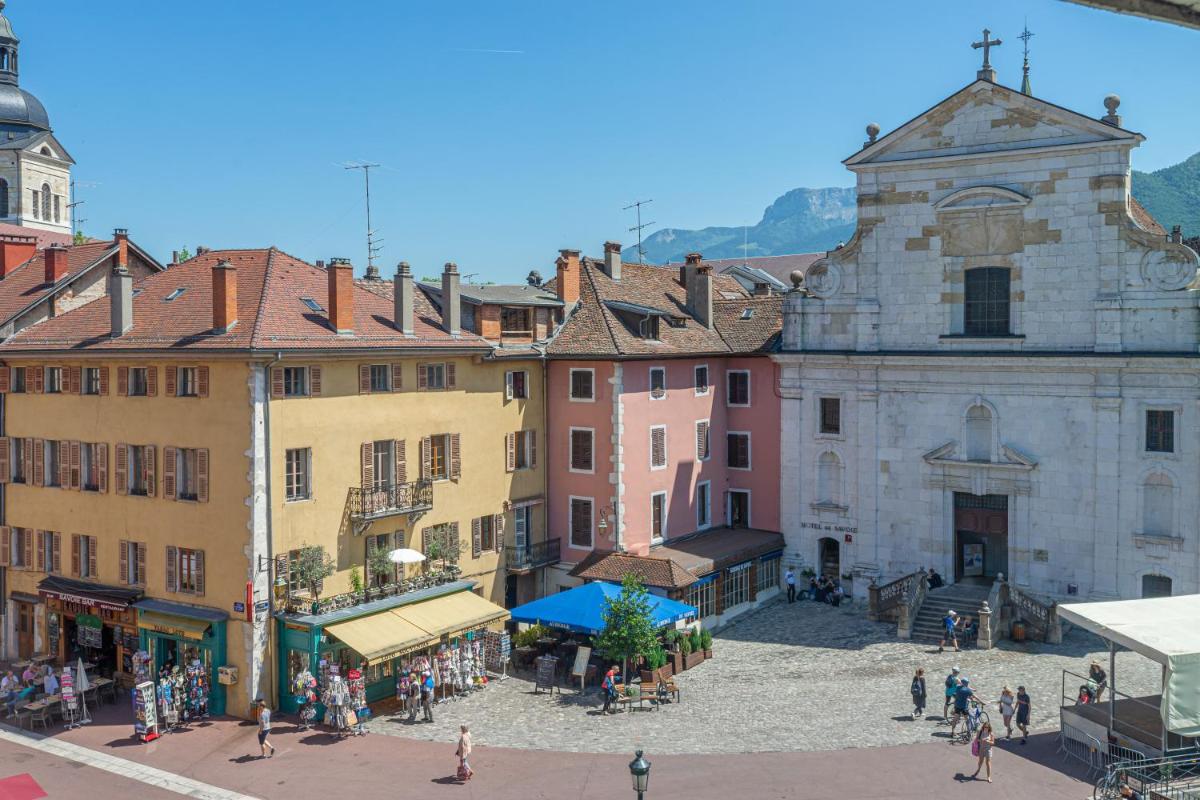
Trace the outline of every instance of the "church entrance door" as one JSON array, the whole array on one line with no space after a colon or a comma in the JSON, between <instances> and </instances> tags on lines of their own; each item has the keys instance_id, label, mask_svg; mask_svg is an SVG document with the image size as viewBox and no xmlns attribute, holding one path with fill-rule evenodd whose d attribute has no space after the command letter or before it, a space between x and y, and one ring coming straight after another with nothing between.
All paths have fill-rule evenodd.
<instances>
[{"instance_id":1,"label":"church entrance door","mask_svg":"<svg viewBox=\"0 0 1200 800\"><path fill-rule=\"evenodd\" d=\"M955 581L993 578L999 573L1008 574L1008 497L1004 495L976 495L955 492L954 498L955 540Z\"/></svg>"}]
</instances>

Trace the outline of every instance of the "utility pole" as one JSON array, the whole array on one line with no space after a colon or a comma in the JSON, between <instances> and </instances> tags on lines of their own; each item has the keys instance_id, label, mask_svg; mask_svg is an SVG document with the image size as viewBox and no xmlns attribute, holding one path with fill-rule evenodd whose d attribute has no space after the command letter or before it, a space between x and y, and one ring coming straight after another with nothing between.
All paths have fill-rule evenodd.
<instances>
[{"instance_id":1,"label":"utility pole","mask_svg":"<svg viewBox=\"0 0 1200 800\"><path fill-rule=\"evenodd\" d=\"M623 208L622 210L636 209L637 219L637 224L627 230L631 232L636 231L638 239L638 258L639 264L644 264L644 251L642 245L642 233L643 229L655 224L653 221L642 223L641 216L641 207L654 201L652 199L637 201Z\"/></svg>"},{"instance_id":2,"label":"utility pole","mask_svg":"<svg viewBox=\"0 0 1200 800\"><path fill-rule=\"evenodd\" d=\"M371 211L369 181L370 170L382 165L373 163L345 164L345 170L354 170L358 169L363 170L366 207L366 223L367 227L366 236L368 256L365 277L369 279L380 279L380 274L375 262L375 257L381 248L374 236L374 232L371 222Z\"/></svg>"}]
</instances>

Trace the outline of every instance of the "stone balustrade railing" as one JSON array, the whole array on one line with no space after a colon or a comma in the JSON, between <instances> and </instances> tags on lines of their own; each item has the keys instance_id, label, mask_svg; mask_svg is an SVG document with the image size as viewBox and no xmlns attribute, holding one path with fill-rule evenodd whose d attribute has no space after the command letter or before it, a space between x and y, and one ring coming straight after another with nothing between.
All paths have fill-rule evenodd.
<instances>
[{"instance_id":1,"label":"stone balustrade railing","mask_svg":"<svg viewBox=\"0 0 1200 800\"><path fill-rule=\"evenodd\" d=\"M919 608L918 591L920 600L923 600L926 583L926 573L922 570L901 577L881 586L875 584L874 578L868 588L868 617L876 622L883 619L899 620L902 604ZM906 615L911 609L905 609Z\"/></svg>"},{"instance_id":2,"label":"stone balustrade railing","mask_svg":"<svg viewBox=\"0 0 1200 800\"><path fill-rule=\"evenodd\" d=\"M1013 610L1014 618L1023 622L1028 630L1047 643L1062 643L1062 630L1056 602L1052 601L1046 602L1014 586L1008 585L1008 603Z\"/></svg>"}]
</instances>

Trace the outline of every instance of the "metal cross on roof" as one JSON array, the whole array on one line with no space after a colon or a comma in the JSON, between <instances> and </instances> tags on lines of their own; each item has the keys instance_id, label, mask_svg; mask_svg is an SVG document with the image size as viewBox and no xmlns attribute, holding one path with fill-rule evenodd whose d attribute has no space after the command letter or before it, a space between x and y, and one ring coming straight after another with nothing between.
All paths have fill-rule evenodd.
<instances>
[{"instance_id":1,"label":"metal cross on roof","mask_svg":"<svg viewBox=\"0 0 1200 800\"><path fill-rule=\"evenodd\" d=\"M998 38L993 40L989 38L992 31L985 28L983 31L983 39L979 42L975 42L971 45L973 49L983 49L983 64L981 69L977 73L977 79L994 82L996 74L990 63L990 48L994 46L1000 46L1003 42Z\"/></svg>"}]
</instances>

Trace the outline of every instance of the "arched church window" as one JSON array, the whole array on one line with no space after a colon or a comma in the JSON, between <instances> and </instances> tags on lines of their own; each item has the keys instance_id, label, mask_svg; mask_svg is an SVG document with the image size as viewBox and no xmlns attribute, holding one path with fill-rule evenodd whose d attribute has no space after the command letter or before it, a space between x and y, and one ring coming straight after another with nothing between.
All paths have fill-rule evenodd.
<instances>
[{"instance_id":1,"label":"arched church window","mask_svg":"<svg viewBox=\"0 0 1200 800\"><path fill-rule=\"evenodd\" d=\"M41 190L41 217L45 220L49 220L51 215L51 190L48 183L43 183Z\"/></svg>"},{"instance_id":2,"label":"arched church window","mask_svg":"<svg viewBox=\"0 0 1200 800\"><path fill-rule=\"evenodd\" d=\"M0 217L8 218L9 214L9 187L8 182L4 179L0 177Z\"/></svg>"},{"instance_id":3,"label":"arched church window","mask_svg":"<svg viewBox=\"0 0 1200 800\"><path fill-rule=\"evenodd\" d=\"M817 483L817 499L819 503L831 505L838 505L840 501L842 468L841 461L835 452L825 452L818 458Z\"/></svg>"},{"instance_id":4,"label":"arched church window","mask_svg":"<svg viewBox=\"0 0 1200 800\"><path fill-rule=\"evenodd\" d=\"M1146 478L1143 488L1143 533L1148 535L1167 536L1173 535L1174 517L1174 486L1169 476L1161 473L1155 473Z\"/></svg>"},{"instance_id":5,"label":"arched church window","mask_svg":"<svg viewBox=\"0 0 1200 800\"><path fill-rule=\"evenodd\" d=\"M964 333L969 336L1004 336L1010 334L1010 272L1007 268L993 267L984 267L967 270L964 279Z\"/></svg>"},{"instance_id":6,"label":"arched church window","mask_svg":"<svg viewBox=\"0 0 1200 800\"><path fill-rule=\"evenodd\" d=\"M974 405L968 409L966 417L966 456L969 461L991 462L992 458L992 434L993 420L991 411L985 405Z\"/></svg>"},{"instance_id":7,"label":"arched church window","mask_svg":"<svg viewBox=\"0 0 1200 800\"><path fill-rule=\"evenodd\" d=\"M53 200L53 208L54 220L56 223L61 221L61 199L59 195L54 195Z\"/></svg>"}]
</instances>

